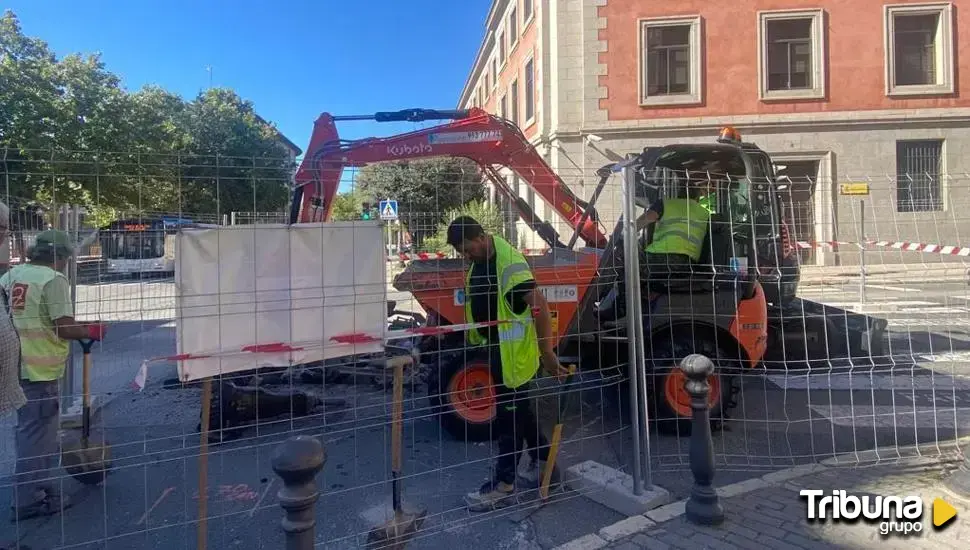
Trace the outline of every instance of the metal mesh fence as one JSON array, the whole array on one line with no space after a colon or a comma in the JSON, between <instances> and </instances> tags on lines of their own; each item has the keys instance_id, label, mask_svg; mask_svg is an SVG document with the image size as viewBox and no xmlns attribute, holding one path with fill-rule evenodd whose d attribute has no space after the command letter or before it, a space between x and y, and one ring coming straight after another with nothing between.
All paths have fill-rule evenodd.
<instances>
[{"instance_id":1,"label":"metal mesh fence","mask_svg":"<svg viewBox=\"0 0 970 550\"><path fill-rule=\"evenodd\" d=\"M28 479L74 499L75 505L52 517L15 519L10 528L24 544L45 549L102 545L123 548L191 547L201 531L211 547L280 547L278 482L270 457L284 437L316 436L327 450L326 465L318 476L317 545L328 548L361 547L369 530L390 518L393 382L385 358L412 355L418 361L404 374L402 474L405 502L429 511L412 547L464 547L473 536L483 547L512 544L518 529L572 516L576 522L609 522L613 517L592 503L598 489L582 476L595 468L624 483L662 486L678 499L689 491L687 401L677 363L689 353L703 353L716 364L711 405L718 476L727 483L778 468L838 456L854 465L898 459L916 444L921 454L938 454L967 430L968 322L967 217L947 199L967 192L970 177L905 174L824 181L791 173L774 178L726 169L688 172L677 164L588 175L574 167L557 170L563 181L585 180L581 200L594 203L596 214L578 222L508 173L494 172L484 193L473 194L466 173L438 182L435 196L398 196L398 223L385 223L380 241L360 236L377 222L358 219L326 224L308 242L342 241L351 252L329 258L294 246L285 214L290 171L282 159L183 158L72 152L68 162L21 163L6 172L15 267L40 230L63 227L81 241L94 221L181 219L213 227L160 230L149 240L145 228L106 230L78 257L95 267L72 276L76 319L108 323L108 336L93 348L90 383L96 434L110 442L113 467L101 485L80 484L62 468L60 444L47 463L18 464L13 415L0 423L0 461L3 498L22 496ZM510 317L536 333L537 377L512 391L500 343ZM461 253L476 258L501 248L505 268L477 273L467 289L469 264L448 241L448 224L459 215L472 216L507 248L465 229ZM83 375L81 354L73 343L59 421L66 430L63 445L77 438ZM557 422L563 425L556 461L566 484L550 501L540 498L537 480ZM237 318L281 315L247 336L249 349L227 347ZM514 480L516 495L482 511L482 484ZM154 262L206 237L212 256L173 257L172 269L154 270ZM184 379L194 364L245 366L203 381ZM376 329L352 312L387 301L386 318ZM298 339L296 318L320 313L319 337ZM480 298L477 284L510 287L507 304ZM502 280L521 253L537 292L523 278ZM574 228L588 221L607 245L591 246ZM355 170L343 189L367 192L365 177ZM565 371L575 366L577 375L559 381L549 348ZM385 344L367 353L351 352L373 338ZM500 177L523 201L510 200L493 178ZM83 198L86 211L55 216ZM143 390L130 387L148 359ZM28 187L49 202L17 199ZM69 181L88 189L87 197L71 197ZM468 330L481 334L492 346L469 343ZM386 250L379 267L369 263L374 247ZM565 542L577 534L564 528L549 543ZM116 260L130 260L124 273L109 267ZM930 166L916 159L913 170L929 174Z\"/></svg>"}]
</instances>

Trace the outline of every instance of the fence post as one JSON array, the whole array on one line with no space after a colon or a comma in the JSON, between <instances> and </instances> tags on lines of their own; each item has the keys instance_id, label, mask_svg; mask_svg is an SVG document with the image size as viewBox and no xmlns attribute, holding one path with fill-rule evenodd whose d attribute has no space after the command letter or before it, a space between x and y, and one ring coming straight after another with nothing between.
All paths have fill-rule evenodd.
<instances>
[{"instance_id":1,"label":"fence post","mask_svg":"<svg viewBox=\"0 0 970 550\"><path fill-rule=\"evenodd\" d=\"M714 365L710 359L700 354L692 354L682 360L680 367L687 378L685 388L691 398L692 415L691 437L689 445L689 465L695 481L685 509L685 514L688 520L698 525L718 525L724 521L724 513L712 484L715 471L708 401L710 389L708 378L714 371Z\"/></svg>"},{"instance_id":2,"label":"fence post","mask_svg":"<svg viewBox=\"0 0 970 550\"><path fill-rule=\"evenodd\" d=\"M276 449L272 458L272 469L282 479L283 487L277 494L284 513L281 525L285 534L287 550L313 550L315 541L315 504L320 496L315 483L315 477L323 467L326 457L324 447L317 439L306 436L296 436L288 439Z\"/></svg>"},{"instance_id":3,"label":"fence post","mask_svg":"<svg viewBox=\"0 0 970 550\"><path fill-rule=\"evenodd\" d=\"M866 302L866 248L865 223L865 205L864 200L860 200L859 207L860 228L859 233L860 245L860 305L864 306Z\"/></svg>"},{"instance_id":4,"label":"fence post","mask_svg":"<svg viewBox=\"0 0 970 550\"><path fill-rule=\"evenodd\" d=\"M638 496L644 493L643 468L643 447L641 439L645 432L644 427L649 421L647 413L648 407L643 397L646 389L641 387L644 382L644 357L642 351L642 340L637 337L642 327L641 297L638 246L635 211L635 172L626 165L621 170L622 181L623 251L626 299L627 336L631 411L633 463L633 493ZM647 463L649 468L649 437L643 437L643 443L647 448Z\"/></svg>"}]
</instances>

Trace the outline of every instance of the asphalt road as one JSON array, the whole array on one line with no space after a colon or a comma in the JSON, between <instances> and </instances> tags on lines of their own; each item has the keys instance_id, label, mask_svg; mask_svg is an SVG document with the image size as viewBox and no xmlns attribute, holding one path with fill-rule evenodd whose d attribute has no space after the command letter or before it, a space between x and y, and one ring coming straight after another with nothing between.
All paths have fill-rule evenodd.
<instances>
[{"instance_id":1,"label":"asphalt road","mask_svg":"<svg viewBox=\"0 0 970 550\"><path fill-rule=\"evenodd\" d=\"M723 431L714 434L718 464L717 485L727 484L781 468L842 453L952 439L970 426L970 371L970 291L963 280L949 283L920 281L918 276L874 282L867 287L865 304L861 305L857 285L804 285L801 296L890 319L890 355L870 361L837 362L807 372L778 369L744 376L739 406ZM139 394L129 387L142 360L174 352L174 288L169 280L144 283L117 282L78 288L79 316L112 322L111 334L96 352L94 391L105 398L99 421L113 447L116 467L105 486L90 488L64 479L64 488L79 503L65 516L10 524L24 543L36 548L194 548L199 460L198 416L200 397L198 386L167 390L162 383L176 375L171 363L151 367L148 387ZM281 548L276 492L280 486L270 467L272 451L283 438L297 432L321 437L328 452L327 462L317 481L323 493L318 509L318 541L329 540L328 548L357 548L358 536L383 520L389 503L389 393L364 379L355 384L302 385L307 392L346 399L347 408L309 418L268 420L246 431L242 439L210 447L208 460L209 510L208 531L210 548ZM428 412L423 387L408 391L405 462L405 502L430 510L425 532L410 548L470 547L497 548L549 548L622 518L617 514L577 495L532 512L527 506L500 514L470 515L463 509L460 497L485 481L492 449L486 444L460 442L443 432ZM630 471L633 456L629 426L616 407L619 384L592 380L568 421L561 458L566 465L589 459ZM687 439L653 434L649 439L651 480L682 499L690 488L690 475L686 465ZM9 473L12 453L8 419L0 428L0 473ZM409 305L408 295L395 294L401 308ZM9 483L3 483L0 498L9 498Z\"/></svg>"}]
</instances>

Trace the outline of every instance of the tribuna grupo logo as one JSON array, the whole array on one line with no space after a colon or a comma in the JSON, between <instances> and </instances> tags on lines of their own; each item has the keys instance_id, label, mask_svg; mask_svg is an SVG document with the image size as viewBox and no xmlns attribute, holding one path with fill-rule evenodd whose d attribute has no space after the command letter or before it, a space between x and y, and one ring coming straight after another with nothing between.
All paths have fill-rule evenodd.
<instances>
[{"instance_id":1,"label":"tribuna grupo logo","mask_svg":"<svg viewBox=\"0 0 970 550\"><path fill-rule=\"evenodd\" d=\"M807 519L811 521L825 520L829 519L849 522L861 520L871 523L878 523L880 535L888 535L893 533L904 535L921 532L923 528L924 503L922 498L917 496L873 496L869 495L857 496L848 494L843 490L833 490L828 494L822 490L806 490L800 491L800 496L807 498ZM956 516L956 509L938 497L933 503L933 525L941 528Z\"/></svg>"}]
</instances>

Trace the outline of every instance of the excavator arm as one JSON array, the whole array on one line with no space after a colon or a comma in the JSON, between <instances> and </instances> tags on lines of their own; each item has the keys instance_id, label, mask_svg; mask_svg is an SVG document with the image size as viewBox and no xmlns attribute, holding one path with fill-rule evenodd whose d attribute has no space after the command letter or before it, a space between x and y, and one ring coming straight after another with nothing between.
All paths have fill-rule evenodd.
<instances>
[{"instance_id":1,"label":"excavator arm","mask_svg":"<svg viewBox=\"0 0 970 550\"><path fill-rule=\"evenodd\" d=\"M515 125L480 109L444 111L417 109L357 116L335 116L325 113L317 119L307 152L296 174L290 214L292 223L321 222L329 220L344 167L359 167L370 163L442 156L469 158L480 165L485 176L514 203L521 217L552 247L565 247L550 224L538 219L530 207L506 182L494 167L503 166L513 170L551 206L589 247L604 248L608 240L593 209L586 202L579 199L546 163ZM335 122L349 120L401 121L420 122L434 120L451 120L445 124L384 138L368 138L350 141L339 139Z\"/></svg>"}]
</instances>

